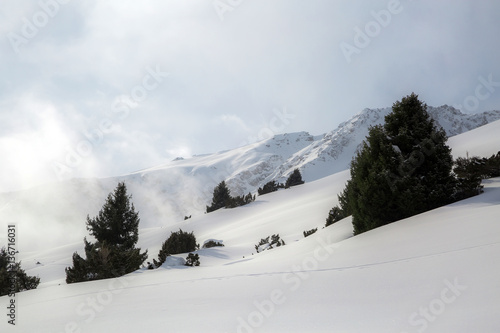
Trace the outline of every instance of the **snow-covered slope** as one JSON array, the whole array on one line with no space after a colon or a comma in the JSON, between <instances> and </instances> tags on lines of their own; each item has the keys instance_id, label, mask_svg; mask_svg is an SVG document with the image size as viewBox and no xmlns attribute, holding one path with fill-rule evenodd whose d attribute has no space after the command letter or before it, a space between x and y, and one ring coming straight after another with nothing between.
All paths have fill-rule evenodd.
<instances>
[{"instance_id":1,"label":"snow-covered slope","mask_svg":"<svg viewBox=\"0 0 500 333\"><path fill-rule=\"evenodd\" d=\"M499 138L500 130L500 120L499 120L483 126L479 128L469 131L458 136L452 137L449 139L448 143L453 149L453 154L455 158L460 157L464 157L468 154L472 156L488 157L499 152L500 150L500 142Z\"/></svg>"},{"instance_id":2,"label":"snow-covered slope","mask_svg":"<svg viewBox=\"0 0 500 333\"><path fill-rule=\"evenodd\" d=\"M347 169L354 153L367 134L369 126L381 124L391 108L380 109L366 109L348 121L341 124L333 131L324 135L314 136L304 132L277 135L270 139L227 151L184 159L177 159L166 164L124 176L105 179L76 179L64 182L46 185L23 191L0 194L0 220L20 223L23 233L37 233L40 228L50 229L49 240L79 240L85 233L85 217L96 215L108 194L115 188L118 181L125 181L136 207L140 212L143 227L151 227L169 225L183 220L184 216L198 216L203 214L211 199L213 189L221 180L226 180L234 196L252 192L270 180L276 179L283 182L295 168L300 168L304 179L309 182ZM437 108L429 108L430 115L452 136L500 118L500 111L493 111L475 115L465 115L448 105ZM39 239L24 245L28 250L49 239Z\"/></svg>"},{"instance_id":3,"label":"snow-covered slope","mask_svg":"<svg viewBox=\"0 0 500 333\"><path fill-rule=\"evenodd\" d=\"M1 332L256 332L440 332L498 332L500 325L498 321L500 292L498 263L500 259L500 225L497 218L500 213L500 179L488 180L482 195L394 223L352 238L352 226L348 218L322 230L325 215L348 176L346 171L304 185L263 196L250 205L200 216L167 228L140 229L140 246L154 256L163 240L178 227L194 232L200 243L211 238L222 240L226 247L199 250L202 266L193 268L176 265L177 260L172 260L159 269L151 271L143 269L121 278L69 285L64 284L64 267L70 264L72 251L81 251L82 242L21 255L28 274L40 274L43 284L37 289L16 295L19 316L15 330L2 321L0 327ZM256 254L253 247L262 238L278 232L288 245ZM304 239L301 231L318 227L318 232ZM0 303L5 305L9 298L1 297ZM181 260L185 255L174 256Z\"/></svg>"},{"instance_id":4,"label":"snow-covered slope","mask_svg":"<svg viewBox=\"0 0 500 333\"><path fill-rule=\"evenodd\" d=\"M121 278L68 285L64 283L64 268L70 265L72 252L83 250L82 238L73 243L67 233L62 243L50 235L61 228L61 221L48 221L34 233L27 232L25 221L18 221L19 259L29 275L40 275L42 282L38 289L16 294L17 318L16 327L9 326L5 317L0 323L1 332L320 332L440 332L500 332L500 291L498 263L500 259L500 178L485 181L485 192L481 195L391 224L354 237L350 217L323 229L328 209L333 206L349 175L346 170L306 184L258 197L256 201L246 206L203 214L174 224L147 228L141 223L139 247L149 250L150 258L155 257L162 242L175 230L193 231L201 244L208 239L221 240L226 246L199 250L202 266L193 268L178 265L187 254L175 256L159 269L151 271L142 269ZM487 154L498 151L497 141L491 138L500 130L500 120L474 130L474 134L465 133L449 140L453 151L482 149ZM279 234L286 242L285 246L257 254L253 246L270 234ZM99 195L103 189L97 180L92 187L74 182L88 196ZM302 231L318 228L316 234L303 238ZM9 297L0 297L0 305L6 310ZM34 244L31 252L26 249L26 244ZM243 158L241 151L233 158Z\"/></svg>"}]
</instances>

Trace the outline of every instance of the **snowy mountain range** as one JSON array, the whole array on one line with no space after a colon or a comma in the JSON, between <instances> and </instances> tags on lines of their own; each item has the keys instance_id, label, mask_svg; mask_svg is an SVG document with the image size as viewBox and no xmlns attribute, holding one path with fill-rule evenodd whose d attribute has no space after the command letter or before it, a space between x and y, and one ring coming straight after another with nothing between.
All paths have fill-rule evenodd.
<instances>
[{"instance_id":1,"label":"snowy mountain range","mask_svg":"<svg viewBox=\"0 0 500 333\"><path fill-rule=\"evenodd\" d=\"M218 182L225 180L234 195L243 195L249 192L255 192L257 188L272 180L284 182L295 168L299 168L305 180L310 181L316 180L348 168L352 158L366 136L370 126L382 124L386 115L391 112L391 107L382 109L366 109L340 125L334 130L323 135L314 136L304 132L277 135L270 139L229 151L183 160L177 159L165 165L137 172L143 177L151 177L153 172L163 173L161 179L170 178L169 172L182 170L182 176L188 175L195 178L201 174L210 178L202 180L206 187L196 193L204 193L199 199L202 203L207 203L213 188ZM500 111L491 111L478 114L464 114L452 107L446 105L439 107L428 107L428 112L438 125L445 130L449 137L463 133L496 120L500 119ZM205 209L204 205L195 208Z\"/></svg>"},{"instance_id":2,"label":"snowy mountain range","mask_svg":"<svg viewBox=\"0 0 500 333\"><path fill-rule=\"evenodd\" d=\"M164 226L180 221L186 216L203 214L211 199L213 189L222 179L226 181L233 195L241 195L251 192L255 193L258 187L273 179L283 182L295 168L299 168L307 183L349 168L352 157L368 133L369 126L381 124L391 108L378 109L366 109L340 125L334 130L323 135L315 136L302 132L277 135L269 139L231 150L184 159L178 158L166 164L118 177L102 179L76 179L42 186L18 192L0 194L0 219L21 221L29 227L26 232L32 232L42 225L53 229L51 234L54 239L81 239L85 232L85 219L87 215L93 216L97 214L107 196L119 181L125 181L134 203L140 214L142 227ZM440 107L429 107L428 111L437 124L443 128L450 137L500 119L500 111L491 111L472 115L464 114L450 106L445 105Z\"/></svg>"},{"instance_id":3,"label":"snowy mountain range","mask_svg":"<svg viewBox=\"0 0 500 333\"><path fill-rule=\"evenodd\" d=\"M189 198L194 198L192 207L176 205L182 214L203 212L211 197L213 189L220 181L225 180L233 195L243 195L249 192L255 193L257 188L272 180L284 182L295 168L299 168L305 181L313 181L349 168L352 157L367 135L370 126L382 124L386 115L391 112L391 107L382 109L366 109L340 125L334 130L323 135L314 136L306 132L290 133L277 135L267 140L228 151L185 159L177 159L167 164L144 170L122 178L133 183L148 184L149 187L164 183L160 192L167 193L174 188L182 188L184 191L172 191L177 196L183 194L187 187L195 191L188 194ZM449 138L500 119L500 111L491 111L471 115L462 113L453 107L445 105L440 107L428 107L428 112L438 125L445 130Z\"/></svg>"}]
</instances>

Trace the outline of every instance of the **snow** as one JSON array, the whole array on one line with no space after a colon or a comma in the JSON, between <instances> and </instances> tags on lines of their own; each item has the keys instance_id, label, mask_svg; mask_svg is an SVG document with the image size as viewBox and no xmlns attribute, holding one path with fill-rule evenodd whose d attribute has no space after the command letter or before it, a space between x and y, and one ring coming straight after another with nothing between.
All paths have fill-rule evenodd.
<instances>
[{"instance_id":1,"label":"snow","mask_svg":"<svg viewBox=\"0 0 500 333\"><path fill-rule=\"evenodd\" d=\"M468 153L470 157L475 156L488 157L499 152L500 150L500 143L498 139L498 135L500 132L500 121L498 120L473 130L466 132L461 135L450 138L448 143L453 149L453 154L455 158L460 157L466 157Z\"/></svg>"},{"instance_id":2,"label":"snow","mask_svg":"<svg viewBox=\"0 0 500 333\"><path fill-rule=\"evenodd\" d=\"M169 212L158 208L155 214L140 211L141 220L138 246L149 251L149 260L156 257L163 241L175 230L193 231L200 245L209 240L223 241L225 246L198 250L201 267L182 266L187 253L169 257L161 268L154 270L143 269L119 278L66 285L64 268L70 266L73 252L83 253L83 236L87 235L84 218L79 218L78 225L67 226L64 219L43 219L43 223L28 219L29 214L9 216L18 220L20 260L27 274L40 276L41 283L38 289L16 294L18 314L15 328L7 324L6 314L9 297L0 297L0 306L5 312L0 323L0 332L351 332L500 332L500 291L498 263L500 259L500 178L484 180L484 194L399 221L357 236L353 236L350 217L323 229L329 209L337 203L337 198L349 177L348 169L292 188L260 196L251 204L233 209L224 209L208 214L194 214L191 219L166 223L164 219L156 224L151 220ZM175 161L187 189L189 178L199 175L216 177L228 160L258 166L263 154L280 154L277 145L289 150L281 156L306 148L307 133L284 135L264 144L258 143L232 151L205 156ZM495 134L500 130L500 121L449 139L453 154L463 156L464 152L487 156L499 150ZM76 215L96 214L95 207L76 194L82 191L87 198L97 196L102 206L105 197L102 193L116 185L115 178L103 181L73 181L71 189L61 185ZM4 195L14 207L45 193L60 189L42 188ZM158 181L170 167L162 166L126 177L151 185ZM144 195L153 201L159 189L178 195L178 183L171 182L134 193L133 203ZM257 254L254 247L261 239L278 233L287 245ZM50 207L54 197L42 197L37 202L38 208ZM318 228L317 232L304 239L302 231ZM150 206L160 205L164 201L156 200Z\"/></svg>"},{"instance_id":3,"label":"snow","mask_svg":"<svg viewBox=\"0 0 500 333\"><path fill-rule=\"evenodd\" d=\"M46 243L62 246L72 242L79 242L87 233L84 223L87 215L96 216L109 192L114 189L119 181L125 181L136 208L140 212L142 228L168 227L178 223L186 216L202 216L211 199L214 187L224 179L233 195L245 195L249 192L256 193L258 188L272 180L284 182L295 168L299 168L305 181L310 182L347 169L354 154L368 133L368 127L382 123L391 108L379 109L366 109L325 135L314 136L306 132L280 134L266 140L228 151L202 155L171 161L165 164L118 177L103 179L77 179L45 185L23 191L11 193L0 193L0 221L19 221L20 232L33 241L22 243L25 251L37 250ZM473 115L466 115L446 105L437 108L429 107L429 112L439 125L445 128L449 136L455 135L500 118L500 111L491 111ZM481 144L468 148L471 154L481 154ZM41 227L48 229L44 239L35 238ZM477 140L473 137L460 143L459 147L466 147ZM486 140L493 141L496 133L492 130ZM497 146L487 151L497 152ZM456 152L465 157L465 152Z\"/></svg>"},{"instance_id":4,"label":"snow","mask_svg":"<svg viewBox=\"0 0 500 333\"><path fill-rule=\"evenodd\" d=\"M347 171L321 180L259 197L257 201L247 206L214 212L181 224L184 230L193 230L199 240L214 238L224 239L226 246L199 250L201 267L184 267L181 255L168 259L174 263L155 270L144 269L120 278L69 285L63 283L65 264L69 265L72 252L82 245L78 244L30 256L24 256L23 263L29 274L43 273L39 289L18 294L19 317L17 330L25 332L66 332L66 325L74 325L82 332L163 332L167 329L174 332L415 332L426 327L426 332L496 332L500 327L498 323L500 288L498 281L500 273L496 266L500 258L500 225L497 217L500 213L500 179L485 180L485 191L482 195L394 223L352 238L352 226L348 218L322 230L328 209L335 201L335 194L347 179ZM161 242L176 226L168 230L160 228L141 230L140 245L156 255ZM253 247L262 237L279 232L288 244L253 256ZM301 233L313 227L319 227L317 232L304 239ZM45 265L35 267L28 264L34 256ZM2 332L13 331L3 321ZM53 262L56 252L62 260ZM2 296L0 303L6 304L7 298Z\"/></svg>"}]
</instances>

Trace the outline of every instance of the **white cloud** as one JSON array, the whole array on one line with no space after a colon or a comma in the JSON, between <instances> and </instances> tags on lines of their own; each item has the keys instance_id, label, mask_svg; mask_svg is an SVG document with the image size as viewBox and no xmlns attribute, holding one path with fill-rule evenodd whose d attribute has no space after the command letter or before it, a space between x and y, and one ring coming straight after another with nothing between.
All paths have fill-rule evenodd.
<instances>
[{"instance_id":1,"label":"white cloud","mask_svg":"<svg viewBox=\"0 0 500 333\"><path fill-rule=\"evenodd\" d=\"M223 114L223 115L219 117L220 121L226 126L233 129L233 130L238 131L250 132L250 129L245 122L239 116L232 114Z\"/></svg>"},{"instance_id":2,"label":"white cloud","mask_svg":"<svg viewBox=\"0 0 500 333\"><path fill-rule=\"evenodd\" d=\"M364 27L373 17L371 12L386 9L388 1L277 0L272 2L257 0L244 2L220 20L210 1L126 1L68 2L16 55L7 38L0 39L0 151L8 160L0 170L12 176L1 185L0 190L54 179L50 158L61 161L85 138L84 133L97 129L103 119L109 118L114 125L101 142L92 145L92 153L71 171L78 176L121 174L170 159L174 155L211 152L234 147L258 135L260 130L268 125L273 109L285 107L297 116L284 130L288 132L305 130L317 134L330 130L365 107L385 107L414 90L430 105L457 104L474 91L478 77L492 74L495 81L500 81L497 63L500 51L496 41L500 28L496 15L500 8L497 2L442 1L436 2L400 1L404 9L348 63L340 50L340 42L353 42L355 26ZM148 67L156 67L171 74L124 118L112 110L117 98L130 95L132 89L142 83ZM9 32L21 33L24 18L29 18L41 8L37 2L26 3L6 1L0 32L4 37ZM482 103L477 111L499 108L500 90Z\"/></svg>"}]
</instances>

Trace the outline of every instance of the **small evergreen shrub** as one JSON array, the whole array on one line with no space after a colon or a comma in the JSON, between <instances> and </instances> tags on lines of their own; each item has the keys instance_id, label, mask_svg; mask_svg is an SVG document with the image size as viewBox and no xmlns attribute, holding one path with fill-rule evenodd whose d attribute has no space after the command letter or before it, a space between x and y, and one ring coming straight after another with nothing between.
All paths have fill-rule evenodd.
<instances>
[{"instance_id":1,"label":"small evergreen shrub","mask_svg":"<svg viewBox=\"0 0 500 333\"><path fill-rule=\"evenodd\" d=\"M278 183L274 180L272 180L264 185L261 189L261 187L258 188L258 196L273 192L278 191L279 188L283 188L286 186L282 185L284 184Z\"/></svg>"},{"instance_id":2,"label":"small evergreen shrub","mask_svg":"<svg viewBox=\"0 0 500 333\"><path fill-rule=\"evenodd\" d=\"M458 177L465 178L472 176L477 178L486 179L500 176L500 152L488 158L475 156L466 158L460 157L454 162L454 166L453 170Z\"/></svg>"},{"instance_id":3,"label":"small evergreen shrub","mask_svg":"<svg viewBox=\"0 0 500 333\"><path fill-rule=\"evenodd\" d=\"M249 192L246 196L242 196L230 197L226 203L226 208L234 208L245 205L254 201L255 201L255 196L254 196L250 193Z\"/></svg>"},{"instance_id":4,"label":"small evergreen shrub","mask_svg":"<svg viewBox=\"0 0 500 333\"><path fill-rule=\"evenodd\" d=\"M187 257L186 256L186 261L185 265L188 266L198 266L200 265L199 256L198 254L189 253Z\"/></svg>"},{"instance_id":5,"label":"small evergreen shrub","mask_svg":"<svg viewBox=\"0 0 500 333\"><path fill-rule=\"evenodd\" d=\"M153 258L153 264L158 268L165 262L167 257L171 255L176 254L190 252L194 251L198 248L195 236L192 231L191 233L185 232L181 229L176 232L172 232L169 238L163 243L158 255L158 261Z\"/></svg>"},{"instance_id":6,"label":"small evergreen shrub","mask_svg":"<svg viewBox=\"0 0 500 333\"><path fill-rule=\"evenodd\" d=\"M203 246L203 248L221 247L224 247L224 244L221 243L214 240L208 240Z\"/></svg>"},{"instance_id":7,"label":"small evergreen shrub","mask_svg":"<svg viewBox=\"0 0 500 333\"><path fill-rule=\"evenodd\" d=\"M460 200L482 193L483 186L481 185L482 179L486 179L500 176L500 152L495 155L493 155L489 158L483 158L475 156L466 158L460 157L455 160L453 171L456 175L458 180L457 191L455 200Z\"/></svg>"},{"instance_id":8,"label":"small evergreen shrub","mask_svg":"<svg viewBox=\"0 0 500 333\"><path fill-rule=\"evenodd\" d=\"M304 237L307 237L313 234L317 231L317 228L313 228L315 229L312 229L308 231L304 231L303 233Z\"/></svg>"},{"instance_id":9,"label":"small evergreen shrub","mask_svg":"<svg viewBox=\"0 0 500 333\"><path fill-rule=\"evenodd\" d=\"M294 169L293 173L290 175L286 181L285 186L285 188L287 188L298 185L304 184L304 182L302 179L302 177L299 169Z\"/></svg>"},{"instance_id":10,"label":"small evergreen shrub","mask_svg":"<svg viewBox=\"0 0 500 333\"><path fill-rule=\"evenodd\" d=\"M278 247L286 245L284 241L280 238L279 234L274 234L276 235L269 236L260 240L260 242L256 245L255 246L257 253L259 253L265 250L269 250L275 248L273 247Z\"/></svg>"},{"instance_id":11,"label":"small evergreen shrub","mask_svg":"<svg viewBox=\"0 0 500 333\"><path fill-rule=\"evenodd\" d=\"M165 241L162 245L162 247L159 252L158 257L158 261L155 259L153 259L153 263L154 267L159 268L166 260L168 256L170 256L170 255L168 252L168 251L165 246ZM149 270L149 265L148 268Z\"/></svg>"}]
</instances>

